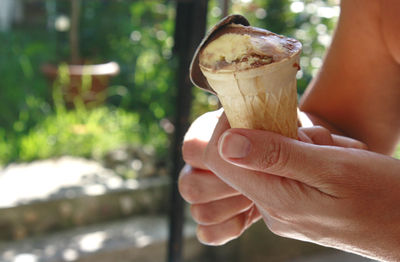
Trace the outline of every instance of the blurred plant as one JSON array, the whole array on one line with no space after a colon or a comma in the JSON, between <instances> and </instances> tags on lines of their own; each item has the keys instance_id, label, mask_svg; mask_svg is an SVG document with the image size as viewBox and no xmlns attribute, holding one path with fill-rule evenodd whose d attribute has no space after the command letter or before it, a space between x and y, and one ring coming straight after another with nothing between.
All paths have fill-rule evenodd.
<instances>
[{"instance_id":1,"label":"blurred plant","mask_svg":"<svg viewBox=\"0 0 400 262\"><path fill-rule=\"evenodd\" d=\"M172 57L174 19L174 6L170 4L164 4L163 1L137 1L130 4L129 10L130 14L129 21L121 24L127 25L120 28L121 33L110 35L111 52L117 56L123 72L118 80L127 86L127 92L131 95L126 97L124 103L126 107L136 112L140 113L143 118L143 124L151 128L155 128L154 123L158 123L165 118L171 118L174 113L174 105L175 89L175 62ZM109 99L113 102L113 98Z\"/></svg>"},{"instance_id":2,"label":"blurred plant","mask_svg":"<svg viewBox=\"0 0 400 262\"><path fill-rule=\"evenodd\" d=\"M9 140L11 139L7 139L4 129L0 129L0 156L2 156L0 159L0 167L8 162L8 160L10 160L12 159L14 154L14 150L12 141Z\"/></svg>"},{"instance_id":3,"label":"blurred plant","mask_svg":"<svg viewBox=\"0 0 400 262\"><path fill-rule=\"evenodd\" d=\"M13 139L9 136L16 137L25 133L45 115L51 112L50 101L50 95L46 80L40 72L39 65L45 61L51 59L55 49L55 45L50 36L45 32L38 30L32 30L29 34L22 32L11 31L7 33L0 33L0 41L4 48L0 48L0 70L2 74L0 82L0 95L2 102L0 105L0 130L7 135L7 140Z\"/></svg>"},{"instance_id":4,"label":"blurred plant","mask_svg":"<svg viewBox=\"0 0 400 262\"><path fill-rule=\"evenodd\" d=\"M102 51L107 52L107 43L105 46L103 42L107 42L100 30L94 35L89 32L94 30L91 27L88 31L86 27L89 21L93 19L93 14L97 13L101 15L103 14L98 12L102 9L103 5L107 5L107 3L98 1L83 2L80 0L71 0L67 1L60 1L54 2L54 6L53 11L57 17L55 20L53 33L56 35L57 53L57 60L52 62L66 62L72 64L95 64L104 62ZM90 25L98 28L102 19L96 19L97 23ZM89 44L89 50L87 47Z\"/></svg>"},{"instance_id":5,"label":"blurred plant","mask_svg":"<svg viewBox=\"0 0 400 262\"><path fill-rule=\"evenodd\" d=\"M156 133L143 129L140 123L141 119L139 114L126 111L120 108L110 107L100 107L88 110L80 97L75 97L75 110L67 110L65 104L62 87L70 82L69 76L68 67L65 63L59 67L60 74L54 83L53 92L53 97L55 113L51 114L41 121L26 134L16 139L13 144L9 143L1 143L6 140L4 132L0 132L0 154L3 153L1 159L3 163L14 161L29 161L65 155L69 155L101 159L106 153L116 149L128 146L147 147L161 151L165 146L167 137L159 132ZM83 79L83 87L91 84ZM11 145L15 147L10 151Z\"/></svg>"},{"instance_id":6,"label":"blurred plant","mask_svg":"<svg viewBox=\"0 0 400 262\"><path fill-rule=\"evenodd\" d=\"M2 75L0 86L0 96L2 100L0 107L0 162L6 163L20 159L34 159L34 145L44 147L41 157L51 153L60 154L60 152L90 156L97 155L97 149L64 147L53 139L76 145L72 139L75 131L60 122L65 118L73 126L84 126L87 141L79 140L86 147L95 147L99 141L104 141L102 148L109 148L108 127L107 120L123 130L116 137L116 145L131 127L140 143L146 143L156 146L163 155L167 155L168 135L175 129L170 121L174 115L175 83L175 60L172 56L174 21L175 12L173 2L165 0L133 1L109 1L95 0L82 2L80 20L80 31L79 48L82 57L90 57L92 62L108 60L116 60L120 66L122 72L112 80L108 95L109 108L103 107L92 111L84 110L70 111L53 108L49 102L52 95L47 83L39 70L40 65L47 61L60 61L59 54L69 55L67 31L55 33L50 33L44 30L47 26L46 16L34 26L16 28L8 33L0 33L0 40L4 48L0 49L0 68ZM302 70L299 74L299 93L302 93L304 89L321 64L323 54L329 43L339 13L338 0L230 0L230 13L239 13L244 15L250 20L251 24L294 37L303 42L304 50L301 60ZM217 101L215 97L195 88L194 92L193 117L206 111L216 109ZM220 0L210 0L209 15L209 26L217 22L222 14ZM56 1L56 17L69 12L70 1ZM84 117L93 123L98 121L100 130L96 133L83 122ZM108 118L113 118L132 123L122 126ZM134 115L136 120L130 119L130 114ZM56 145L56 149L52 150L50 145ZM136 127L135 121L140 122L140 126ZM43 133L54 140L48 140ZM100 133L107 137L100 139Z\"/></svg>"},{"instance_id":7,"label":"blurred plant","mask_svg":"<svg viewBox=\"0 0 400 262\"><path fill-rule=\"evenodd\" d=\"M4 103L0 104L0 163L41 158L48 154L42 152L65 153L91 155L88 151L84 152L72 147L65 151L58 143L55 150L50 150L49 144L42 144L36 141L44 141L46 134L53 138L62 133L62 128L58 129L57 125L64 127L66 134L72 132L60 121L64 118L72 122L81 123L85 117L90 120L93 114L104 114L100 119L114 118L122 120L129 116L131 110L141 123L138 131L134 129L133 137L139 136L142 144L147 143L156 148L160 155L165 155L168 147L168 133L173 132L174 127L168 119L173 117L174 77L172 53L174 20L174 9L172 3L166 4L162 1L113 2L109 1L84 1L82 5L80 20L81 28L79 43L82 56L98 59L116 60L121 64L122 74L112 82L124 84L114 85L110 88L108 101L112 106L91 111L76 110L68 112L60 107L60 96L53 94L55 105L53 109L49 102L51 95L50 89L39 70L40 64L46 61L59 61L59 52L69 49L56 44L55 38L62 39L66 31L50 34L43 30L45 19L33 30L21 27L7 34L1 34L0 39L5 47L0 50L0 68L4 75L0 83L0 92ZM57 11L67 10L68 2L57 2ZM34 156L33 145L40 145L44 148ZM92 150L95 145L85 143L86 150ZM113 133L104 131L104 137ZM69 20L64 15L62 20ZM60 143L68 140L59 139ZM49 134L50 130L54 131L53 135ZM64 138L70 135L59 135ZM123 107L116 110L116 106Z\"/></svg>"},{"instance_id":8,"label":"blurred plant","mask_svg":"<svg viewBox=\"0 0 400 262\"><path fill-rule=\"evenodd\" d=\"M140 118L137 114L128 113L121 109L112 109L105 107L102 107L87 111L83 109L74 111L60 111L56 114L48 117L31 130L27 135L21 138L18 161L27 161L64 155L71 155L98 158L107 152L127 144L138 144L140 141L140 126L139 122Z\"/></svg>"}]
</instances>

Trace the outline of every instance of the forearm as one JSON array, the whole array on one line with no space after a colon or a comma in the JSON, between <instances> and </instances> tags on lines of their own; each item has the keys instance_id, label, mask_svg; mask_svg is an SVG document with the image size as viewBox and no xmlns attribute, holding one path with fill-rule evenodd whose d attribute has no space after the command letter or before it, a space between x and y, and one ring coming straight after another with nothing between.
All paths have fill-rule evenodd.
<instances>
[{"instance_id":1,"label":"forearm","mask_svg":"<svg viewBox=\"0 0 400 262\"><path fill-rule=\"evenodd\" d=\"M382 38L380 24L379 1L343 0L342 5L342 12L332 44L324 60L323 66L304 94L300 103L300 109L310 115L314 122L321 124L335 133L340 133L366 143L370 150L386 154L391 154L399 137L400 131L400 119L397 114L400 110L400 94L398 90L400 83L400 68L393 58Z\"/></svg>"}]
</instances>

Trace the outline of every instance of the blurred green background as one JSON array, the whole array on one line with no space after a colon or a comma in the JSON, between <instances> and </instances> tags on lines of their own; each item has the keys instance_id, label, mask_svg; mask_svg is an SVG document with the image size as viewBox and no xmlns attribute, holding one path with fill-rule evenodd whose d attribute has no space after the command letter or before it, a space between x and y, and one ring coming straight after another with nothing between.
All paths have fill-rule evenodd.
<instances>
[{"instance_id":1,"label":"blurred green background","mask_svg":"<svg viewBox=\"0 0 400 262\"><path fill-rule=\"evenodd\" d=\"M71 1L41 0L24 0L14 2L19 5L14 10L30 10L21 14L17 12L2 22L0 34L0 99L0 165L67 155L86 157L102 161L110 151L120 148L144 148L162 165L167 165L170 137L174 130L172 122L174 118L176 85L176 62L173 55L175 11L175 2L166 0L126 1L104 1L100 0L82 1L79 14L78 41L81 59L85 64L115 61L120 65L120 73L112 78L106 93L106 101L94 107L80 103L68 108L57 93L63 88L59 81L53 83L46 78L41 69L44 64L62 65L70 60L71 52L70 36L72 15ZM303 43L304 49L301 61L302 70L298 74L298 91L300 96L321 65L324 52L329 43L340 11L337 0L231 0L228 13L240 13L247 17L252 25L297 38ZM217 98L194 88L193 118L207 111L217 109ZM209 4L208 26L212 25L219 20L224 12L223 1L211 0Z\"/></svg>"}]
</instances>

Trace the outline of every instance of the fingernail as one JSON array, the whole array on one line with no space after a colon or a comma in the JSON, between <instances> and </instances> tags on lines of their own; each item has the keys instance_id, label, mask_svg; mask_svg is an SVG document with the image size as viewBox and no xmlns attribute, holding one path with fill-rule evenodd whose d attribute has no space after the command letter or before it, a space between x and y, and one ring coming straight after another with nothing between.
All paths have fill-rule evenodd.
<instances>
[{"instance_id":1,"label":"fingernail","mask_svg":"<svg viewBox=\"0 0 400 262\"><path fill-rule=\"evenodd\" d=\"M220 139L219 147L219 151L220 155L229 158L242 158L246 157L249 153L251 148L251 144L249 140L244 136L237 134L229 132L225 132Z\"/></svg>"}]
</instances>

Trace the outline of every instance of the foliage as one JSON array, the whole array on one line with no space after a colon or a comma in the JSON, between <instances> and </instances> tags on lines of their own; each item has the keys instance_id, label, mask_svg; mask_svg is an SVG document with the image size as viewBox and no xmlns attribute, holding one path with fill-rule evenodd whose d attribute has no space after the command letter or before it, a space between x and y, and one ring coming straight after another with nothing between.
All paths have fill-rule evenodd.
<instances>
[{"instance_id":1,"label":"foliage","mask_svg":"<svg viewBox=\"0 0 400 262\"><path fill-rule=\"evenodd\" d=\"M122 136L130 134L131 138L124 142L147 143L156 148L161 156L167 154L168 142L167 135L160 123L170 123L167 119L173 117L174 79L174 62L172 58L174 5L158 1L114 1L83 1L82 9L80 42L82 54L87 61L100 62L114 60L120 64L121 74L113 80L109 89L108 106L90 111L56 111L51 101L51 88L40 70L41 65L47 62L65 61L69 58L68 32L58 32L54 28L46 29L47 22L44 15L41 20L35 20L35 24L22 24L10 32L0 34L0 40L4 46L0 51L0 69L3 75L0 85L0 90L3 103L0 104L0 163L8 163L12 161L24 161L48 157L52 155L67 154L87 156L97 155L111 149L111 144L117 146L122 144ZM67 1L57 1L56 16L69 13ZM74 140L74 133L69 125L85 127L88 132L79 136ZM115 134L105 127L105 123L112 123L121 130ZM135 128L123 124L128 119L138 119L141 124L135 123ZM120 125L114 121L122 121ZM115 138L107 138L110 134Z\"/></svg>"},{"instance_id":2,"label":"foliage","mask_svg":"<svg viewBox=\"0 0 400 262\"><path fill-rule=\"evenodd\" d=\"M59 112L58 114L52 115L30 130L28 134L21 139L20 144L20 149L19 160L24 161L29 161L38 158L46 158L68 154L91 157L101 156L106 152L119 146L129 143L140 143L139 135L140 131L139 118L137 114L128 113L121 109L112 109L105 107L101 107L88 111L84 110Z\"/></svg>"},{"instance_id":3,"label":"foliage","mask_svg":"<svg viewBox=\"0 0 400 262\"><path fill-rule=\"evenodd\" d=\"M158 149L162 155L166 155L168 146L168 133L172 131L170 120L174 117L175 75L176 62L172 55L175 7L174 1L160 0L138 1L82 1L80 40L81 53L86 62L100 63L113 60L119 63L121 70L121 74L112 79L107 102L104 106L90 111L83 108L72 111L57 110L51 95L51 87L39 69L43 63L66 61L69 57L68 32L57 31L52 25L59 16L69 14L69 1L43 1L43 14L35 20L27 21L9 32L0 33L0 40L3 47L0 51L0 70L2 74L0 85L0 96L2 100L0 107L0 163L8 163L12 161L24 161L64 154L80 155L90 157L98 156L115 147L124 143L133 143L150 144ZM253 25L298 38L305 45L301 61L302 71L299 75L299 93L303 91L309 81L321 64L321 58L329 42L337 17L337 1L327 0L312 1L308 0L232 0L230 12L244 14ZM195 88L194 93L193 116L217 108L217 101L215 97ZM218 0L210 0L208 24L212 25L220 19L221 11ZM56 4L55 8L44 8L50 3Z\"/></svg>"},{"instance_id":4,"label":"foliage","mask_svg":"<svg viewBox=\"0 0 400 262\"><path fill-rule=\"evenodd\" d=\"M120 62L126 70L130 70L128 74L122 74L118 80L129 86L128 90L130 94L129 100L124 102L127 108L138 112L148 121L142 124L148 125L155 121L160 122L164 117L173 117L174 103L171 103L175 96L174 81L175 71L170 69L176 68L172 56L174 20L174 10L172 5L167 6L157 1L152 1L140 2L138 1L131 4L130 9L130 22L126 23L131 25L124 34L115 35L110 39L111 47L110 51L118 57Z\"/></svg>"},{"instance_id":5,"label":"foliage","mask_svg":"<svg viewBox=\"0 0 400 262\"><path fill-rule=\"evenodd\" d=\"M38 30L32 30L29 35L23 32L16 32L0 33L0 41L4 47L0 49L0 71L2 74L0 85L0 96L2 100L0 104L0 128L7 132L11 132L17 135L27 132L44 114L48 114L51 111L49 103L50 96L48 90L48 85L45 78L40 72L40 64L51 59L51 54L55 48L50 39L45 33Z\"/></svg>"},{"instance_id":6,"label":"foliage","mask_svg":"<svg viewBox=\"0 0 400 262\"><path fill-rule=\"evenodd\" d=\"M62 87L70 82L67 65L60 65L59 70L60 74L54 83L52 95L54 106L54 113L47 115L44 119L40 121L25 134L18 136L13 136L12 133L7 133L0 129L0 165L12 161L28 161L66 155L70 155L100 159L108 153L113 150L128 146L147 147L157 151L160 157L165 151L165 147L168 143L166 134L161 131L159 127L146 129L141 124L141 118L138 113L128 112L121 108L116 108L112 106L103 106L88 110L80 97L75 97L73 110L67 110L63 96ZM81 81L90 84L90 82L83 80ZM82 88L86 88L84 83ZM8 139L9 143L5 143Z\"/></svg>"}]
</instances>

